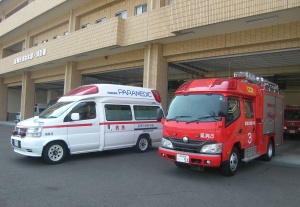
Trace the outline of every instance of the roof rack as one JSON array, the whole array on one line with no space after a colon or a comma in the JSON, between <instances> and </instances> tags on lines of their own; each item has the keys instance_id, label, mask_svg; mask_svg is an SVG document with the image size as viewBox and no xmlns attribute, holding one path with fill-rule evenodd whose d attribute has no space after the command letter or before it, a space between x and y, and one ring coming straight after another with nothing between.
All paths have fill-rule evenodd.
<instances>
[{"instance_id":1,"label":"roof rack","mask_svg":"<svg viewBox=\"0 0 300 207\"><path fill-rule=\"evenodd\" d=\"M234 77L244 77L247 82L259 85L261 89L262 89L270 91L277 93L279 93L279 89L278 85L272 82L268 81L261 77L256 77L255 75L248 72L234 72Z\"/></svg>"}]
</instances>

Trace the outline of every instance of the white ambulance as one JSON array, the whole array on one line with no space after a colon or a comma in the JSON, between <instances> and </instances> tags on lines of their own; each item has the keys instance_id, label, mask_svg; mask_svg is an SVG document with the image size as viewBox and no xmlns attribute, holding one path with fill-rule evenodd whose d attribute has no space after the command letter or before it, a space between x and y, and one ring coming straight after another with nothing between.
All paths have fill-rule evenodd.
<instances>
[{"instance_id":1,"label":"white ambulance","mask_svg":"<svg viewBox=\"0 0 300 207\"><path fill-rule=\"evenodd\" d=\"M75 154L107 150L130 147L132 147L139 152L145 152L153 142L157 142L161 141L162 127L161 123L156 120L157 109L161 108L161 100L158 91L145 88L120 85L106 84L89 85L81 86L67 93L59 99L57 103L44 111L38 116L19 122L16 126L11 137L11 144L16 152L23 155L37 157L42 157L47 163L54 164L62 162L68 154Z\"/></svg>"}]
</instances>

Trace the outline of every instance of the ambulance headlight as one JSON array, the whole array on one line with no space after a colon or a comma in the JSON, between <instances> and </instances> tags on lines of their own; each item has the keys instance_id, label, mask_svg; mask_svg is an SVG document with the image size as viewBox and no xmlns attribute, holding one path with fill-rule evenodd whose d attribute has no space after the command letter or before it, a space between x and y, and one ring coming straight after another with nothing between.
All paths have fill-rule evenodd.
<instances>
[{"instance_id":1,"label":"ambulance headlight","mask_svg":"<svg viewBox=\"0 0 300 207\"><path fill-rule=\"evenodd\" d=\"M162 147L169 148L169 149L173 149L173 145L172 145L171 141L164 138L162 138Z\"/></svg>"},{"instance_id":2,"label":"ambulance headlight","mask_svg":"<svg viewBox=\"0 0 300 207\"><path fill-rule=\"evenodd\" d=\"M26 136L29 137L41 137L42 133L42 127L40 126L33 126L35 127L30 127L27 129Z\"/></svg>"},{"instance_id":3,"label":"ambulance headlight","mask_svg":"<svg viewBox=\"0 0 300 207\"><path fill-rule=\"evenodd\" d=\"M211 144L205 145L201 148L200 152L203 153L214 154L218 154L222 152L222 143L219 143L215 144Z\"/></svg>"}]
</instances>

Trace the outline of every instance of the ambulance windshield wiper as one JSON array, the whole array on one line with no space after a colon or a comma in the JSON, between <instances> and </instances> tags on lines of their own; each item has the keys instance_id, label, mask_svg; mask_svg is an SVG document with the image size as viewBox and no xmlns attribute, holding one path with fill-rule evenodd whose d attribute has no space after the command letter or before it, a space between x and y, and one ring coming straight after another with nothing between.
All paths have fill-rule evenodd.
<instances>
[{"instance_id":1,"label":"ambulance windshield wiper","mask_svg":"<svg viewBox=\"0 0 300 207\"><path fill-rule=\"evenodd\" d=\"M218 121L220 121L219 117L220 119L220 116L213 116L207 115L209 116L198 117L197 119L190 121L186 122L186 124L194 122L197 122L203 119L212 118Z\"/></svg>"},{"instance_id":2,"label":"ambulance windshield wiper","mask_svg":"<svg viewBox=\"0 0 300 207\"><path fill-rule=\"evenodd\" d=\"M170 120L179 121L176 119L181 118L192 117L190 116L175 116L174 118L166 119L166 121L172 121Z\"/></svg>"}]
</instances>

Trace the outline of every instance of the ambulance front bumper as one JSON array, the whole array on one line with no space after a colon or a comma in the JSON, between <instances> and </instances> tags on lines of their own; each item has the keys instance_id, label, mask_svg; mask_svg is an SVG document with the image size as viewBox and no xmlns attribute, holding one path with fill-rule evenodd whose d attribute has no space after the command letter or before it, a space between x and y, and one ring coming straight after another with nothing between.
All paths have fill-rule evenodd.
<instances>
[{"instance_id":1,"label":"ambulance front bumper","mask_svg":"<svg viewBox=\"0 0 300 207\"><path fill-rule=\"evenodd\" d=\"M39 157L41 157L43 149L43 140L39 138L21 138L18 136L12 136L11 139L11 144L15 152L26 156Z\"/></svg>"},{"instance_id":2,"label":"ambulance front bumper","mask_svg":"<svg viewBox=\"0 0 300 207\"><path fill-rule=\"evenodd\" d=\"M219 167L221 164L221 155L204 154L196 153L191 153L173 150L160 147L158 151L160 156L161 157L167 160L179 162L188 164L193 165L209 167Z\"/></svg>"}]
</instances>

